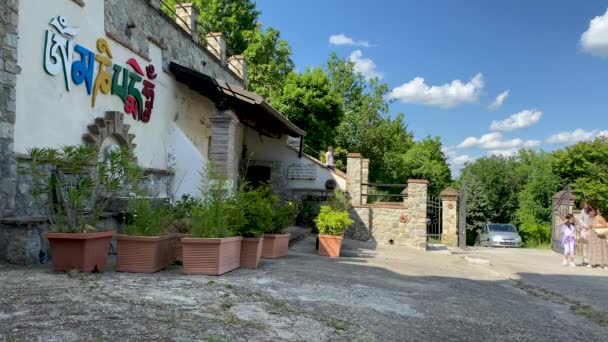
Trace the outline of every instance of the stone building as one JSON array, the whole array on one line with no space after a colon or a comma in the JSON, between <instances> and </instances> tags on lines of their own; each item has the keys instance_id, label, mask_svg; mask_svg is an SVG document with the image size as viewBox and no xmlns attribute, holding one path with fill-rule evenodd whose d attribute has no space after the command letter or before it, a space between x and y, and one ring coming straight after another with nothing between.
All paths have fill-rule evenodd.
<instances>
[{"instance_id":1,"label":"stone building","mask_svg":"<svg viewBox=\"0 0 608 342\"><path fill-rule=\"evenodd\" d=\"M34 147L59 147L63 145L94 144L101 149L114 145L122 145L133 149L140 166L145 169L152 196L172 199L185 194L196 194L201 180L199 173L208 161L213 161L235 182L244 159L251 165L248 174L255 181L271 181L274 191L287 198L308 192L325 192L328 181L344 189L346 177L338 172L330 172L317 160L302 153L301 140L306 134L259 96L248 91L246 63L242 56L227 57L224 38L218 33L208 34L206 47L199 43L195 10L189 6L177 8L176 20L164 14L160 0L6 0L0 8L0 180L0 258L23 264L37 263L46 253L46 246L41 234L50 228L32 203L30 180L17 172L18 167L28 164L28 149Z\"/></svg>"}]
</instances>

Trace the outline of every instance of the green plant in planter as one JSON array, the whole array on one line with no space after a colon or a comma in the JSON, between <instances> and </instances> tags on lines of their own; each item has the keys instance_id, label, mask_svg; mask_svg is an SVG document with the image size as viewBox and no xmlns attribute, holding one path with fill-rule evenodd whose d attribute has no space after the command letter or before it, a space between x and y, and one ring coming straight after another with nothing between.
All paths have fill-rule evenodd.
<instances>
[{"instance_id":1,"label":"green plant in planter","mask_svg":"<svg viewBox=\"0 0 608 342\"><path fill-rule=\"evenodd\" d=\"M191 217L193 210L201 205L201 199L197 197L187 194L183 194L180 199L176 201L173 210L174 218L177 220L187 219L187 218Z\"/></svg>"},{"instance_id":2,"label":"green plant in planter","mask_svg":"<svg viewBox=\"0 0 608 342\"><path fill-rule=\"evenodd\" d=\"M129 199L128 211L131 215L130 223L126 227L124 231L125 235L146 236L158 236L166 234L174 219L170 210L164 206L154 206L151 199L149 197L135 196Z\"/></svg>"},{"instance_id":3,"label":"green plant in planter","mask_svg":"<svg viewBox=\"0 0 608 342\"><path fill-rule=\"evenodd\" d=\"M270 230L265 233L271 234L282 234L285 228L292 224L300 211L301 207L297 202L288 201L283 204L275 206L275 214L273 218L273 224Z\"/></svg>"},{"instance_id":4,"label":"green plant in planter","mask_svg":"<svg viewBox=\"0 0 608 342\"><path fill-rule=\"evenodd\" d=\"M272 194L269 186L262 186L252 189L245 186L236 196L238 206L243 210L243 214L245 218L245 222L238 233L244 237L252 237L256 238L271 230L274 224L275 210L275 206L278 201L278 197Z\"/></svg>"},{"instance_id":5,"label":"green plant in planter","mask_svg":"<svg viewBox=\"0 0 608 342\"><path fill-rule=\"evenodd\" d=\"M334 211L348 211L351 207L351 203L349 199L345 193L339 189L335 189L332 196L327 200L327 205Z\"/></svg>"},{"instance_id":6,"label":"green plant in planter","mask_svg":"<svg viewBox=\"0 0 608 342\"><path fill-rule=\"evenodd\" d=\"M337 236L343 234L347 227L355 222L351 219L350 219L348 211L337 211L333 209L328 205L322 205L319 215L315 220L317 226L320 234Z\"/></svg>"},{"instance_id":7,"label":"green plant in planter","mask_svg":"<svg viewBox=\"0 0 608 342\"><path fill-rule=\"evenodd\" d=\"M220 238L236 236L240 230L246 223L246 219L242 209L238 204L232 182L219 170L213 164L209 163L201 175L202 180L200 188L202 196L201 203L192 209L189 221L190 232L193 237L200 238Z\"/></svg>"},{"instance_id":8,"label":"green plant in planter","mask_svg":"<svg viewBox=\"0 0 608 342\"><path fill-rule=\"evenodd\" d=\"M38 206L46 209L49 220L59 232L86 232L94 230L101 214L113 196L126 191L134 191L137 182L141 177L142 173L132 152L125 148L121 148L107 152L101 157L96 146L75 145L58 148L33 148L28 151L31 161L29 167L20 168L19 172L32 178L33 183L32 194Z\"/></svg>"}]
</instances>

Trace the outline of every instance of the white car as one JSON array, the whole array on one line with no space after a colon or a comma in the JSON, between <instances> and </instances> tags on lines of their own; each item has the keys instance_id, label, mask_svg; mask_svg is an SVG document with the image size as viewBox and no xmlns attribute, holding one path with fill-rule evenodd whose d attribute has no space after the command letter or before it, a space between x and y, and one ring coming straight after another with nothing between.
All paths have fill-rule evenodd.
<instances>
[{"instance_id":1,"label":"white car","mask_svg":"<svg viewBox=\"0 0 608 342\"><path fill-rule=\"evenodd\" d=\"M516 227L510 224L502 224L490 223L485 225L482 231L477 238L475 244L476 246L495 247L521 247L522 240Z\"/></svg>"}]
</instances>

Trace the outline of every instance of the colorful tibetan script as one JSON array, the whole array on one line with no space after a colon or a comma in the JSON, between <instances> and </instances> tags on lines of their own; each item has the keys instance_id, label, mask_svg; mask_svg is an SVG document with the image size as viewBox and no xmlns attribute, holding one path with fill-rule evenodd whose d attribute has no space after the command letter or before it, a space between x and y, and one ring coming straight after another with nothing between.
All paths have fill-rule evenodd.
<instances>
[{"instance_id":1,"label":"colorful tibetan script","mask_svg":"<svg viewBox=\"0 0 608 342\"><path fill-rule=\"evenodd\" d=\"M83 85L91 99L91 106L95 107L98 94L109 94L118 96L124 104L124 111L136 120L146 123L150 121L154 105L155 87L154 81L157 75L154 65L150 64L143 68L135 58L129 58L126 62L126 67L112 63L113 56L108 42L102 38L97 39L96 52L74 42L73 38L79 33L80 29L76 27L70 27L64 17L59 16L50 20L51 29L46 30L43 63L44 70L50 75L55 76L62 73L64 77L65 87L70 92L72 85L79 86Z\"/></svg>"}]
</instances>

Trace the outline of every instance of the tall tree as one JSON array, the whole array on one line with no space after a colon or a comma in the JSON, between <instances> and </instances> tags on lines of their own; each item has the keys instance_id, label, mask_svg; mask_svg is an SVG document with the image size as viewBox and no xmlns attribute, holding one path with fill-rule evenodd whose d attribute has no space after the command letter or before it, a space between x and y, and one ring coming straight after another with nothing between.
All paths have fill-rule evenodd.
<instances>
[{"instance_id":1,"label":"tall tree","mask_svg":"<svg viewBox=\"0 0 608 342\"><path fill-rule=\"evenodd\" d=\"M272 101L273 106L286 115L288 119L307 132L306 144L316 151L321 151L334 142L334 131L337 125L342 121L343 115L340 99L331 89L329 78L321 68L310 68L301 74L294 72L289 74L283 88Z\"/></svg>"},{"instance_id":2,"label":"tall tree","mask_svg":"<svg viewBox=\"0 0 608 342\"><path fill-rule=\"evenodd\" d=\"M260 26L244 34L248 45L244 52L248 65L248 85L250 90L258 94L271 101L274 94L281 91L288 75L294 68L294 64L291 58L292 51L290 46L285 40L281 40L279 31L270 27L264 32Z\"/></svg>"},{"instance_id":3,"label":"tall tree","mask_svg":"<svg viewBox=\"0 0 608 342\"><path fill-rule=\"evenodd\" d=\"M227 41L227 46L234 55L241 54L245 51L248 45L245 32L255 30L260 13L256 8L255 3L250 0L194 0L193 2L199 10L199 31L203 42L205 39L205 34L212 32L220 32L224 34Z\"/></svg>"},{"instance_id":4,"label":"tall tree","mask_svg":"<svg viewBox=\"0 0 608 342\"><path fill-rule=\"evenodd\" d=\"M599 207L603 214L608 213L608 137L601 137L589 142L581 142L554 153L557 159L555 165L554 170L562 179L562 185L571 185L575 194L579 199L591 201Z\"/></svg>"}]
</instances>

